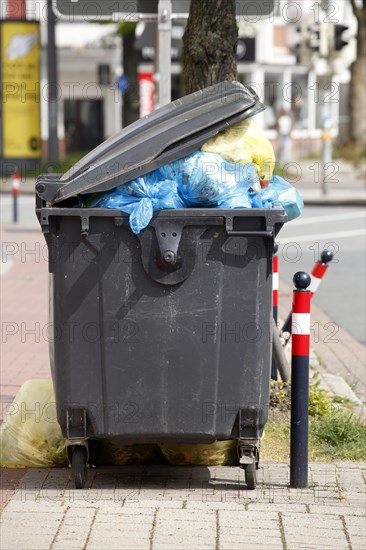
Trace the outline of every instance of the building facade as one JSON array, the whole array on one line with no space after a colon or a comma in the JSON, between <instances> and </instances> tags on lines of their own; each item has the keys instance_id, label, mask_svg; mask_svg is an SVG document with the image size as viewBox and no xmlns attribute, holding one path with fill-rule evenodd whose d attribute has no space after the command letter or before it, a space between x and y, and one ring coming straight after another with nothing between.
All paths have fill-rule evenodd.
<instances>
[{"instance_id":1,"label":"building facade","mask_svg":"<svg viewBox=\"0 0 366 550\"><path fill-rule=\"evenodd\" d=\"M330 0L322 4L327 10L320 10L320 3L312 0L275 0L275 13L259 21L239 18L238 67L238 80L256 90L268 109L255 117L257 122L274 144L277 138L277 118L282 111L289 111L292 119L292 134L295 157L317 152L325 125L335 139L347 139L348 117L348 89L350 78L350 66L356 55L355 37L357 25L349 0ZM69 23L58 21L56 28L58 51L58 129L61 153L90 149L123 127L122 108L128 81L123 75L121 39L114 37L116 25L99 25L95 23ZM137 72L157 79L154 60L156 40L154 32L147 32L149 24L138 23L135 47L140 50L140 61L136 68ZM184 22L173 25L172 70L172 99L182 95L181 39L184 29ZM45 0L27 0L27 17L40 19L42 34L42 91L47 89L46 57L47 53L47 23L44 17ZM335 53L333 45L335 25L348 25L348 45ZM41 93L41 126L45 154L47 149L48 129L47 93ZM317 28L321 33L317 50ZM133 91L138 102L139 89Z\"/></svg>"}]
</instances>

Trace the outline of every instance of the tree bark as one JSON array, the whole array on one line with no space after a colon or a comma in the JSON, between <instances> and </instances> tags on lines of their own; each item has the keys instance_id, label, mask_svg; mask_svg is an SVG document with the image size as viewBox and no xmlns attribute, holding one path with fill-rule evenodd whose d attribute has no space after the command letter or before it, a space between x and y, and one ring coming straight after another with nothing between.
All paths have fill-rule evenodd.
<instances>
[{"instance_id":1,"label":"tree bark","mask_svg":"<svg viewBox=\"0 0 366 550\"><path fill-rule=\"evenodd\" d=\"M358 22L357 41L357 57L351 67L350 98L350 136L355 145L361 147L365 146L366 140L366 97L365 93L366 87L366 9L365 0L363 0L363 7L358 7L354 1L352 1L353 10Z\"/></svg>"},{"instance_id":2,"label":"tree bark","mask_svg":"<svg viewBox=\"0 0 366 550\"><path fill-rule=\"evenodd\" d=\"M235 80L237 76L236 45L238 34L238 30L235 15L235 0L191 0L189 17L183 38L183 77L185 93L192 93L213 84L227 80Z\"/></svg>"}]
</instances>

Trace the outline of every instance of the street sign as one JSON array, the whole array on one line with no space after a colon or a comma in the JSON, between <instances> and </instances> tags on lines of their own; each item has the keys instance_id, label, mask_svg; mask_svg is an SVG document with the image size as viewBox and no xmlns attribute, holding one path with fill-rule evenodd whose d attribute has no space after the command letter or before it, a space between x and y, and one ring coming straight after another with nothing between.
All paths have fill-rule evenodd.
<instances>
[{"instance_id":1,"label":"street sign","mask_svg":"<svg viewBox=\"0 0 366 550\"><path fill-rule=\"evenodd\" d=\"M116 81L116 86L118 90L122 93L124 93L127 91L128 87L128 78L123 74L119 76Z\"/></svg>"},{"instance_id":2,"label":"street sign","mask_svg":"<svg viewBox=\"0 0 366 550\"><path fill-rule=\"evenodd\" d=\"M155 58L154 35L154 23L146 23L143 31L141 35L139 35L134 44L134 48L140 51L140 58L141 62L153 62ZM255 62L256 56L255 58L256 37L238 37L236 53L238 61L244 63ZM182 39L185 27L185 23L181 22L175 22L172 26L171 55L171 62L179 62L181 59L182 45Z\"/></svg>"},{"instance_id":3,"label":"street sign","mask_svg":"<svg viewBox=\"0 0 366 550\"><path fill-rule=\"evenodd\" d=\"M57 16L64 20L71 22L81 20L88 22L97 22L101 20L111 20L115 22L126 21L156 21L158 33L158 53L157 72L159 107L169 103L171 99L171 59L172 21L187 19L191 0L53 0L53 8ZM253 23L269 16L274 8L274 0L236 0L236 15L242 21L249 21ZM247 45L243 41L241 50L247 50ZM254 43L252 48L254 56Z\"/></svg>"},{"instance_id":4,"label":"street sign","mask_svg":"<svg viewBox=\"0 0 366 550\"><path fill-rule=\"evenodd\" d=\"M155 23L145 23L143 31L136 39L134 45L134 49L141 51L140 56L142 62L152 62L155 58L155 38L154 33L155 27ZM171 51L171 61L177 62L181 60L182 43L182 39L185 27L184 22L174 22L172 26Z\"/></svg>"},{"instance_id":5,"label":"street sign","mask_svg":"<svg viewBox=\"0 0 366 550\"><path fill-rule=\"evenodd\" d=\"M102 20L125 21L137 21L141 20L145 17L156 17L158 10L158 0L53 0L53 6L55 14L61 19L70 22L83 20L90 22L96 22ZM274 6L274 0L236 0L236 16L253 21L258 21L269 16L273 12ZM190 0L172 0L172 18L186 18L189 12Z\"/></svg>"}]
</instances>

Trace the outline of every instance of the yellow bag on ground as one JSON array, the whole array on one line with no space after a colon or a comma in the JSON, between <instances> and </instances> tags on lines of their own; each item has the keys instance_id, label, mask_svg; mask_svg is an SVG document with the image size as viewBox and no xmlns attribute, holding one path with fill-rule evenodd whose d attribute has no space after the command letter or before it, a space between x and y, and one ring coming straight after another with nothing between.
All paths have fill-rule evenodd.
<instances>
[{"instance_id":1,"label":"yellow bag on ground","mask_svg":"<svg viewBox=\"0 0 366 550\"><path fill-rule=\"evenodd\" d=\"M53 385L51 380L28 380L22 385L12 404L8 406L7 414L0 429L0 466L10 468L33 467L60 467L68 465L66 450L66 439L64 439L56 417L56 409ZM165 461L158 445L151 444L129 445L118 445L109 441L94 441L96 450L95 457L97 464L113 464L117 465L138 464L157 464Z\"/></svg>"},{"instance_id":2,"label":"yellow bag on ground","mask_svg":"<svg viewBox=\"0 0 366 550\"><path fill-rule=\"evenodd\" d=\"M263 181L269 181L273 173L275 161L275 156L273 148L270 142L262 133L253 120L246 120L237 123L222 131L205 143L201 148L202 151L219 154L226 160L234 163L247 164L253 161L259 178Z\"/></svg>"},{"instance_id":3,"label":"yellow bag on ground","mask_svg":"<svg viewBox=\"0 0 366 550\"><path fill-rule=\"evenodd\" d=\"M0 466L10 468L37 467L61 467L69 465L66 453L66 440L63 436L59 425L57 421L55 399L52 381L48 380L37 379L30 380L23 384L13 402L8 408L4 421L0 429ZM95 458L97 464L113 464L117 465L138 464L161 464L166 460L173 465L204 466L237 465L237 458L236 441L221 441L210 444L198 444L194 445L180 444L145 444L119 445L110 441L96 441Z\"/></svg>"},{"instance_id":4,"label":"yellow bag on ground","mask_svg":"<svg viewBox=\"0 0 366 550\"><path fill-rule=\"evenodd\" d=\"M24 383L17 394L12 404L8 406L7 413L0 430L0 466L9 468L34 467L59 467L68 465L66 453L66 441L63 437L56 416L56 408L52 380L34 379Z\"/></svg>"},{"instance_id":5,"label":"yellow bag on ground","mask_svg":"<svg viewBox=\"0 0 366 550\"><path fill-rule=\"evenodd\" d=\"M234 440L218 441L211 444L197 444L193 445L183 444L160 444L160 447L165 457L171 465L182 466L186 465L193 466L229 466L238 464L237 449L237 442Z\"/></svg>"}]
</instances>

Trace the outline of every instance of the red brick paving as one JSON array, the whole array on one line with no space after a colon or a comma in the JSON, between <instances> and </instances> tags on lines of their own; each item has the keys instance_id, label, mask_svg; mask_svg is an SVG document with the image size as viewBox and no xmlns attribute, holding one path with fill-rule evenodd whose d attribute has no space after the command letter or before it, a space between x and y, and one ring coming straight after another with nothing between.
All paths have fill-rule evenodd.
<instances>
[{"instance_id":1,"label":"red brick paving","mask_svg":"<svg viewBox=\"0 0 366 550\"><path fill-rule=\"evenodd\" d=\"M1 280L1 367L0 390L2 402L10 402L22 384L30 378L50 378L47 335L45 339L44 332L47 326L48 276L48 269L47 262L42 253L45 242L41 231L35 226L28 230L20 231L12 226L6 226L1 229L2 251L2 261L4 265L9 259L13 262Z\"/></svg>"},{"instance_id":2,"label":"red brick paving","mask_svg":"<svg viewBox=\"0 0 366 550\"><path fill-rule=\"evenodd\" d=\"M4 509L5 506L10 500L16 490L21 479L26 472L26 469L21 468L19 469L14 469L0 468L0 511Z\"/></svg>"},{"instance_id":3,"label":"red brick paving","mask_svg":"<svg viewBox=\"0 0 366 550\"><path fill-rule=\"evenodd\" d=\"M2 255L1 257L2 267L9 267L9 260L11 265L0 280L1 300L1 353L0 388L1 404L0 417L3 418L8 406L13 400L21 385L30 378L50 378L50 372L48 350L48 343L42 335L42 329L47 325L48 277L48 268L47 263L42 253L45 242L41 231L35 226L31 228L22 230L9 225L1 228ZM0 509L3 509L14 493L22 476L26 473L26 469L11 469L1 468ZM29 252L33 250L35 254Z\"/></svg>"}]
</instances>

